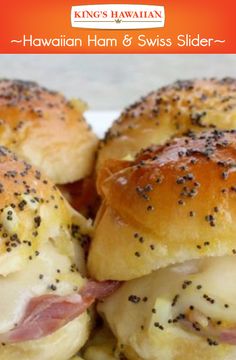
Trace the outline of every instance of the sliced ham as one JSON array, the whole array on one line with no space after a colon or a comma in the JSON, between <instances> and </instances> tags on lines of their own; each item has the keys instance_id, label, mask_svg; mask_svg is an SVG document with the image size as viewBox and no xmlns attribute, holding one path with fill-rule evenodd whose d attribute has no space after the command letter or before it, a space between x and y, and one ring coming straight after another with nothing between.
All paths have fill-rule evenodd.
<instances>
[{"instance_id":1,"label":"sliced ham","mask_svg":"<svg viewBox=\"0 0 236 360\"><path fill-rule=\"evenodd\" d=\"M204 317L204 315L202 315L199 311L198 315L198 318L192 319L184 320L180 320L180 323L189 330L207 338L210 339L216 340L217 343L223 343L232 345L236 345L236 328L233 328L223 329L218 325L213 325L211 321L206 321L205 319L203 322L201 317L199 318L199 314ZM198 329L197 331L196 333L196 329Z\"/></svg>"},{"instance_id":2,"label":"sliced ham","mask_svg":"<svg viewBox=\"0 0 236 360\"><path fill-rule=\"evenodd\" d=\"M0 341L6 343L12 343L21 342L38 339L49 335L80 315L97 299L102 299L112 294L120 285L120 283L115 281L96 282L92 281L88 281L86 285L81 289L79 293L66 296L62 296L50 294L32 298L31 300L26 308L24 315L19 323L15 328L6 333L0 335Z\"/></svg>"},{"instance_id":3,"label":"sliced ham","mask_svg":"<svg viewBox=\"0 0 236 360\"><path fill-rule=\"evenodd\" d=\"M220 342L229 344L234 345L236 345L236 328L230 328L232 329L223 330L220 335L219 340L220 338Z\"/></svg>"},{"instance_id":4,"label":"sliced ham","mask_svg":"<svg viewBox=\"0 0 236 360\"><path fill-rule=\"evenodd\" d=\"M119 281L108 281L98 282L90 280L87 283L80 291L80 295L85 298L92 297L99 300L104 298L112 294L115 290L119 288L121 284Z\"/></svg>"}]
</instances>

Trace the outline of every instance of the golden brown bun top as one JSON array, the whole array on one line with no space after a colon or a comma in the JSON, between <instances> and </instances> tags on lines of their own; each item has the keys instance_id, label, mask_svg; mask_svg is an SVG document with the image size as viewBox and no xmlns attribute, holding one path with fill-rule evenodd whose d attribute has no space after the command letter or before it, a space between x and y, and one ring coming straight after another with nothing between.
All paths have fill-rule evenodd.
<instances>
[{"instance_id":1,"label":"golden brown bun top","mask_svg":"<svg viewBox=\"0 0 236 360\"><path fill-rule=\"evenodd\" d=\"M69 256L73 262L75 256L73 243L72 241L73 237L80 239L80 233L84 231L86 227L86 222L84 222L84 228L78 226L77 222L80 218L69 206L53 183L42 175L39 171L24 161L20 160L11 152L4 147L0 147L0 236L1 240L0 251L0 274L6 275L9 273L19 270L29 261L39 254L40 249L45 243L50 242L63 254Z\"/></svg>"},{"instance_id":2,"label":"golden brown bun top","mask_svg":"<svg viewBox=\"0 0 236 360\"><path fill-rule=\"evenodd\" d=\"M99 279L127 280L147 274L156 269L187 260L210 256L233 255L236 251L236 130L226 131L215 131L196 134L190 133L188 137L178 138L164 146L153 146L140 153L134 161L107 161L98 178L98 188L103 200L103 204L97 217L94 237L89 257L89 268L91 275Z\"/></svg>"},{"instance_id":3,"label":"golden brown bun top","mask_svg":"<svg viewBox=\"0 0 236 360\"><path fill-rule=\"evenodd\" d=\"M84 104L78 100L73 100L69 101L61 94L39 86L37 83L17 80L0 80L0 144L6 146L12 150L18 155L39 168L45 174L56 183L62 184L78 180L86 176L91 172L97 143L97 139L83 118Z\"/></svg>"},{"instance_id":4,"label":"golden brown bun top","mask_svg":"<svg viewBox=\"0 0 236 360\"><path fill-rule=\"evenodd\" d=\"M178 81L168 86L163 87L158 90L151 93L126 109L108 131L104 140L100 145L98 160L98 167L107 159L110 158L121 159L128 155L134 156L141 149L154 144L158 145L163 144L175 136L180 136L190 130L195 131L201 131L208 128L216 127L220 129L231 129L236 128L236 80L231 78L226 78L221 80L213 79L191 80Z\"/></svg>"}]
</instances>

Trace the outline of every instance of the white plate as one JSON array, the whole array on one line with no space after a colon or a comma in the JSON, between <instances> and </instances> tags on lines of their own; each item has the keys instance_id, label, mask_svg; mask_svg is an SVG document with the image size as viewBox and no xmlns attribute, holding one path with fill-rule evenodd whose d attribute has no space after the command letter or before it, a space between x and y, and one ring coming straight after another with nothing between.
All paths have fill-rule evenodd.
<instances>
[{"instance_id":1,"label":"white plate","mask_svg":"<svg viewBox=\"0 0 236 360\"><path fill-rule=\"evenodd\" d=\"M114 120L117 119L120 113L119 111L86 111L85 113L85 117L87 121L92 127L94 131L98 136L98 137L102 138L107 130L111 125Z\"/></svg>"}]
</instances>

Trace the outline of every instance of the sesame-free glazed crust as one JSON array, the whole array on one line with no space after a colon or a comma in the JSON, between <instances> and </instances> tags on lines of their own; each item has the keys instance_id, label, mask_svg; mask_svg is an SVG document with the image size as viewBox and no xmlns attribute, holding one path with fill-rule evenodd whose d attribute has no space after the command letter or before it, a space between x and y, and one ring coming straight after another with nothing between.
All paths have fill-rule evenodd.
<instances>
[{"instance_id":1,"label":"sesame-free glazed crust","mask_svg":"<svg viewBox=\"0 0 236 360\"><path fill-rule=\"evenodd\" d=\"M15 80L6 80L4 79L0 81L0 144L9 148L21 157L40 169L46 175L57 184L62 184L76 181L90 174L93 166L95 152L97 145L97 139L83 118L84 104L78 100L73 100L69 101L61 94L57 92L48 90L34 82Z\"/></svg>"},{"instance_id":2,"label":"sesame-free glazed crust","mask_svg":"<svg viewBox=\"0 0 236 360\"><path fill-rule=\"evenodd\" d=\"M72 260L75 260L73 240L72 242L73 237L80 238L80 232L86 231L87 223L79 214L74 213L55 185L31 165L22 160L20 160L10 151L3 147L0 147L0 235L1 239L0 250L0 275L6 275L20 269L27 263L39 255L40 248L47 242L52 242L59 251L69 256ZM83 259L82 249L78 249L78 257ZM80 227L76 224L81 221Z\"/></svg>"},{"instance_id":3,"label":"sesame-free glazed crust","mask_svg":"<svg viewBox=\"0 0 236 360\"><path fill-rule=\"evenodd\" d=\"M127 108L113 124L106 134L105 139L101 142L98 157L98 161L97 166L100 167L105 160L111 158L116 159L120 159L128 155L133 156L142 149L153 144L163 144L175 136L180 136L189 131L202 131L207 128L230 129L236 128L236 80L232 78L225 78L220 80L212 78L213 79L191 80L178 81L168 86L163 87L156 91L152 92Z\"/></svg>"},{"instance_id":4,"label":"sesame-free glazed crust","mask_svg":"<svg viewBox=\"0 0 236 360\"><path fill-rule=\"evenodd\" d=\"M177 138L163 146L150 147L138 154L134 161L107 161L98 178L98 188L102 197L103 203L96 220L94 237L91 247L88 263L90 274L100 280L110 279L117 280L128 280L148 274L157 269L172 264L208 256L216 256L231 255L236 252L236 221L236 134L234 130L225 132L215 130L195 135L190 133L187 137Z\"/></svg>"},{"instance_id":5,"label":"sesame-free glazed crust","mask_svg":"<svg viewBox=\"0 0 236 360\"><path fill-rule=\"evenodd\" d=\"M16 323L21 320L28 302L31 298L52 293L59 295L64 295L63 290L72 291L76 285L82 287L83 281L79 271L84 269L84 256L82 247L89 225L79 214L75 213L62 196L56 186L34 167L22 160L4 147L0 147L0 278L2 294L1 299L1 325L10 322L14 314L18 314ZM47 359L63 360L70 357L79 350L88 337L90 326L90 317L85 311L83 314L51 334L40 339L10 344L0 343L0 356L1 360L25 358L32 360Z\"/></svg>"}]
</instances>

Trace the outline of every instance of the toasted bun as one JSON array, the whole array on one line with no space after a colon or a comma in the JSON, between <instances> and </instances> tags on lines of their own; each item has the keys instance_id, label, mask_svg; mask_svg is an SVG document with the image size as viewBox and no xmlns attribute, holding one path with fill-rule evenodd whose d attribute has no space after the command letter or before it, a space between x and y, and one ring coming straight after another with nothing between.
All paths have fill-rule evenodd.
<instances>
[{"instance_id":1,"label":"toasted bun","mask_svg":"<svg viewBox=\"0 0 236 360\"><path fill-rule=\"evenodd\" d=\"M15 155L5 148L0 147L0 206L1 210L0 215L0 234L1 238L0 259L0 275L4 275L19 270L35 256L35 252L42 246L52 239L57 247L65 254L74 259L74 250L71 233L74 222L79 222L81 232L86 231L87 227L87 222L79 215L72 210L61 194L53 183L43 176L40 172L24 161L19 160Z\"/></svg>"},{"instance_id":2,"label":"toasted bun","mask_svg":"<svg viewBox=\"0 0 236 360\"><path fill-rule=\"evenodd\" d=\"M83 117L84 104L77 100L67 101L64 96L59 93L42 88L37 83L15 80L0 80L0 144L9 148L21 157L40 169L46 175L57 184L62 184L76 181L88 175L92 169L97 142L97 138L92 132L86 123Z\"/></svg>"},{"instance_id":3,"label":"toasted bun","mask_svg":"<svg viewBox=\"0 0 236 360\"><path fill-rule=\"evenodd\" d=\"M17 158L14 154L5 148L0 147L0 235L1 239L0 254L0 286L1 290L0 305L0 336L11 329L21 320L29 301L33 298L52 293L61 296L72 294L77 291L84 285L85 279L80 275L84 268L84 257L82 248L90 232L90 224L72 209L62 196L56 186L31 165ZM0 345L0 359L57 360L67 360L80 348L87 339L90 326L90 316L85 312L67 325L50 335L39 340ZM51 285L60 282L56 287Z\"/></svg>"},{"instance_id":4,"label":"toasted bun","mask_svg":"<svg viewBox=\"0 0 236 360\"><path fill-rule=\"evenodd\" d=\"M110 158L119 159L129 156L133 156L142 149L153 144L163 144L174 136L180 136L190 130L197 131L201 131L205 128L216 127L220 129L231 129L236 128L236 110L235 106L236 96L236 79L226 78L221 80L214 79L192 80L179 81L151 93L126 109L108 131L104 140L100 145L100 149L98 155L98 167L100 167L105 160Z\"/></svg>"},{"instance_id":5,"label":"toasted bun","mask_svg":"<svg viewBox=\"0 0 236 360\"><path fill-rule=\"evenodd\" d=\"M97 216L94 236L88 260L88 266L91 275L100 280L110 279L117 280L127 280L142 276L162 267L192 259L196 259L208 256L220 256L230 254L235 251L236 207L236 131L223 131L213 131L176 139L172 142L160 147L151 147L139 154L134 161L108 161L101 173L98 180L98 188L103 200L103 204Z\"/></svg>"}]
</instances>

